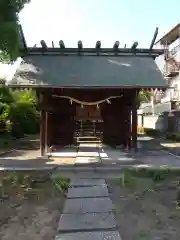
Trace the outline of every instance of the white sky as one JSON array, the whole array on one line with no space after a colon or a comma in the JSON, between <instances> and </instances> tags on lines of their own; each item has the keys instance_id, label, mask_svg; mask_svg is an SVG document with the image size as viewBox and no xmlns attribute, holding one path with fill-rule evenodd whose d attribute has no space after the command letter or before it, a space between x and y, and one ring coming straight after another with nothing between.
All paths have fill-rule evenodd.
<instances>
[{"instance_id":1,"label":"white sky","mask_svg":"<svg viewBox=\"0 0 180 240\"><path fill-rule=\"evenodd\" d=\"M83 47L94 47L97 40L101 41L103 47L112 47L116 40L120 40L120 47L124 47L125 43L129 48L135 40L139 42L139 47L149 47L152 38L156 27L159 26L159 33L158 38L175 26L179 21L180 0L158 0L85 0L31 0L31 3L26 5L19 15L20 22L22 26L28 46L34 46L34 44L39 44L40 40L45 40L49 47L54 40L56 46L60 40L63 40L66 47L77 47L77 40L83 40ZM1 74L5 74L12 66L2 66L1 63L0 68Z\"/></svg>"},{"instance_id":2,"label":"white sky","mask_svg":"<svg viewBox=\"0 0 180 240\"><path fill-rule=\"evenodd\" d=\"M111 46L118 37L118 32L120 31L115 31L115 29L107 23L108 19L108 14L106 24L103 19L101 21L101 6L103 6L103 0L37 0L32 0L32 2L24 8L20 15L20 21L23 27L24 33L27 40L28 45L33 45L43 39L47 42L50 46L53 39L57 45L58 41L62 39L67 47L73 47L77 46L77 41L82 39L84 47L94 47L96 40L102 40L102 43ZM99 11L94 9L99 6ZM99 14L99 19L97 18Z\"/></svg>"},{"instance_id":3,"label":"white sky","mask_svg":"<svg viewBox=\"0 0 180 240\"><path fill-rule=\"evenodd\" d=\"M168 31L170 27L177 24L176 19L171 20L167 24L166 10L169 11L169 7L165 9L166 4L164 2L165 0L153 0L104 0L31 0L30 4L26 5L20 14L20 23L22 24L26 40L29 46L39 43L43 38L50 47L53 39L58 45L58 41L62 39L65 43L66 47L77 47L77 40L82 40L84 47L94 47L97 40L101 40L103 47L112 47L114 42L119 39L122 48L126 42L127 46L131 46L133 41L138 41L140 47L149 47L154 32L157 25L160 25L162 31ZM178 0L170 0L174 2Z\"/></svg>"}]
</instances>

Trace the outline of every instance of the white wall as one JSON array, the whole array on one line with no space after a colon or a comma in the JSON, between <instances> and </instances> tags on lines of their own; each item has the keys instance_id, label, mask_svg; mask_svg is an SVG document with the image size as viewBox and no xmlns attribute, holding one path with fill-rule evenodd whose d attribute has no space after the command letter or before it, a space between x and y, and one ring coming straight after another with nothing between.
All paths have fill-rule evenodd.
<instances>
[{"instance_id":1,"label":"white wall","mask_svg":"<svg viewBox=\"0 0 180 240\"><path fill-rule=\"evenodd\" d=\"M144 122L143 127L145 128L149 128L161 130L165 130L166 126L165 125L165 121L164 117L160 116L156 116L158 115L154 116L143 116L143 120ZM142 126L142 115L138 115L138 126Z\"/></svg>"}]
</instances>

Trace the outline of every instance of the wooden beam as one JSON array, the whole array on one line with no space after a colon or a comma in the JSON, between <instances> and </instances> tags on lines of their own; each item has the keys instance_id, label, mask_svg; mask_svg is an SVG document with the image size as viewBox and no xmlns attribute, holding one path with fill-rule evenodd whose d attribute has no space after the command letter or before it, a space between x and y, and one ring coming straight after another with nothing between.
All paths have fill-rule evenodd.
<instances>
[{"instance_id":1,"label":"wooden beam","mask_svg":"<svg viewBox=\"0 0 180 240\"><path fill-rule=\"evenodd\" d=\"M23 30L21 25L19 25L19 30L20 38L23 44L24 49L26 52L28 48L27 45L24 34Z\"/></svg>"},{"instance_id":2,"label":"wooden beam","mask_svg":"<svg viewBox=\"0 0 180 240\"><path fill-rule=\"evenodd\" d=\"M102 42L98 41L96 43L96 47L95 45L96 49L100 49L101 47L101 43Z\"/></svg>"},{"instance_id":3,"label":"wooden beam","mask_svg":"<svg viewBox=\"0 0 180 240\"><path fill-rule=\"evenodd\" d=\"M79 51L78 48L65 48L64 44L60 46L63 46L60 48L49 48L47 49L45 54L68 54L78 54ZM162 49L152 49L151 52L151 54L149 48L147 49L143 49L138 48L137 50L136 48L136 54L140 54L142 55L154 57L152 56L158 56L164 53L164 50ZM38 48L38 47L36 48L28 48L27 54L26 52L25 54L28 55L34 54L33 55L37 54L42 54L42 48ZM101 54L105 54L114 55L114 48L99 48L98 51ZM132 54L132 49L130 48L118 48L117 51L118 55L123 55L123 54L127 55L128 54ZM84 48L80 51L84 54L91 54L89 55L95 54L96 56L97 52L97 49L95 48ZM25 53L23 52L21 53L23 54ZM64 48L62 47L64 46Z\"/></svg>"},{"instance_id":4,"label":"wooden beam","mask_svg":"<svg viewBox=\"0 0 180 240\"><path fill-rule=\"evenodd\" d=\"M60 39L59 44L59 45L61 49L65 49L65 45L62 39L61 41Z\"/></svg>"},{"instance_id":5,"label":"wooden beam","mask_svg":"<svg viewBox=\"0 0 180 240\"><path fill-rule=\"evenodd\" d=\"M138 42L136 41L132 44L131 49L133 51L135 51L138 45Z\"/></svg>"},{"instance_id":6,"label":"wooden beam","mask_svg":"<svg viewBox=\"0 0 180 240\"><path fill-rule=\"evenodd\" d=\"M131 106L128 106L127 121L127 129L128 127L127 131L128 129L127 134L127 144L129 151L131 148Z\"/></svg>"},{"instance_id":7,"label":"wooden beam","mask_svg":"<svg viewBox=\"0 0 180 240\"><path fill-rule=\"evenodd\" d=\"M136 152L137 150L137 91L138 90L134 89L133 93L133 97L132 112L132 147Z\"/></svg>"},{"instance_id":8,"label":"wooden beam","mask_svg":"<svg viewBox=\"0 0 180 240\"><path fill-rule=\"evenodd\" d=\"M43 50L47 50L48 48L46 42L43 40L41 40L40 43L42 47Z\"/></svg>"},{"instance_id":9,"label":"wooden beam","mask_svg":"<svg viewBox=\"0 0 180 240\"><path fill-rule=\"evenodd\" d=\"M40 115L40 150L41 156L44 156L45 154L45 111L42 109L41 108Z\"/></svg>"},{"instance_id":10,"label":"wooden beam","mask_svg":"<svg viewBox=\"0 0 180 240\"><path fill-rule=\"evenodd\" d=\"M150 45L150 49L149 47L150 51L151 51L153 47L157 37L158 33L158 26L155 30L153 38Z\"/></svg>"},{"instance_id":11,"label":"wooden beam","mask_svg":"<svg viewBox=\"0 0 180 240\"><path fill-rule=\"evenodd\" d=\"M45 152L45 112L43 108L44 102L44 95L42 91L38 90L36 92L38 100L38 105L39 105L41 109L40 110L40 152L41 156L44 156Z\"/></svg>"},{"instance_id":12,"label":"wooden beam","mask_svg":"<svg viewBox=\"0 0 180 240\"><path fill-rule=\"evenodd\" d=\"M6 85L14 91L20 89L28 88L33 89L50 89L48 88L57 89L62 89L60 90L67 89L87 89L92 90L99 89L103 90L104 89L108 90L111 89L117 90L118 88L119 90L126 89L147 89L147 86L133 86L135 85L127 86L123 86L125 85L119 86L105 86L107 85L101 86L65 86L51 85L36 84L28 85L30 84L26 85L26 84L23 85L11 84ZM163 89L166 90L167 88L169 89L170 87L164 88L166 87L162 86L158 86L159 89ZM158 87L156 86L148 86L151 88L155 89ZM172 88L173 90L173 87Z\"/></svg>"},{"instance_id":13,"label":"wooden beam","mask_svg":"<svg viewBox=\"0 0 180 240\"><path fill-rule=\"evenodd\" d=\"M45 149L47 153L48 147L48 137L49 139L48 132L49 132L48 129L49 131L48 127L49 129L48 118L48 113L46 110L45 115Z\"/></svg>"},{"instance_id":14,"label":"wooden beam","mask_svg":"<svg viewBox=\"0 0 180 240\"><path fill-rule=\"evenodd\" d=\"M78 43L78 48L80 51L83 47L83 44L81 40L79 40Z\"/></svg>"},{"instance_id":15,"label":"wooden beam","mask_svg":"<svg viewBox=\"0 0 180 240\"><path fill-rule=\"evenodd\" d=\"M119 46L120 42L118 41L117 40L114 44L113 49L117 50Z\"/></svg>"}]
</instances>

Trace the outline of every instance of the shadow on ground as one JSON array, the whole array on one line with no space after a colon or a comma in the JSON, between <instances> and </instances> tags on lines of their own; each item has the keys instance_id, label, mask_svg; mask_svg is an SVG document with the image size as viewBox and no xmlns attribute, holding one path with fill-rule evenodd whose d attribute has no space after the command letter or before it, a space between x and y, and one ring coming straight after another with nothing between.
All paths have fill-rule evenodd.
<instances>
[{"instance_id":1,"label":"shadow on ground","mask_svg":"<svg viewBox=\"0 0 180 240\"><path fill-rule=\"evenodd\" d=\"M48 167L55 166L71 168L78 166L79 167L90 167L94 168L99 167L103 167L118 168L122 166L148 165L157 166L161 166L166 165L171 166L180 167L180 160L174 156L169 155L167 152L163 151L164 147L161 142L156 139L150 137L144 136L142 137L138 137L138 144L139 149L136 153L132 151L128 152L127 150L119 148L113 149L109 147L104 147L98 148L98 152L94 147L90 148L81 148L78 157L76 156L77 152L76 147L72 148L64 148L64 152L62 149L58 149L57 156L42 158L40 158L39 143L39 139L34 139L28 142L33 144L29 146L28 150L22 146L16 150L6 156L0 157L0 166L13 167ZM93 156L88 155L92 155L95 157L100 159L94 162L88 160ZM34 145L34 149L30 146ZM80 159L80 162L76 161ZM83 164L83 159L85 161ZM177 148L180 149L180 147Z\"/></svg>"}]
</instances>

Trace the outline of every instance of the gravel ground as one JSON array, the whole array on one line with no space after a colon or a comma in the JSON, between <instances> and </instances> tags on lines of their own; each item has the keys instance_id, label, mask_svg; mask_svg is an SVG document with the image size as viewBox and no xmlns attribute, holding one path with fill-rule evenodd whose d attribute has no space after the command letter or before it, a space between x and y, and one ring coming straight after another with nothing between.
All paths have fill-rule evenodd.
<instances>
[{"instance_id":1,"label":"gravel ground","mask_svg":"<svg viewBox=\"0 0 180 240\"><path fill-rule=\"evenodd\" d=\"M36 183L36 186L32 189L28 190L26 193L22 187L5 186L5 194L2 198L2 193L1 191L0 204L0 240L10 240L14 239L19 240L53 240L57 232L57 227L61 212L62 212L65 198L63 194L58 191L53 187L52 183L49 179L47 182L40 183ZM43 174L40 172L35 172L36 176ZM0 175L5 174L7 177L9 173L5 172ZM2 192L2 186L1 189Z\"/></svg>"},{"instance_id":2,"label":"gravel ground","mask_svg":"<svg viewBox=\"0 0 180 240\"><path fill-rule=\"evenodd\" d=\"M133 179L133 186L129 187L123 187L118 179L108 179L107 182L111 198L113 202L114 206L114 212L115 212L118 229L121 235L123 240L170 240L180 240L180 210L177 209L176 200L177 191L176 186L176 180L161 183L155 186L151 179Z\"/></svg>"}]
</instances>

